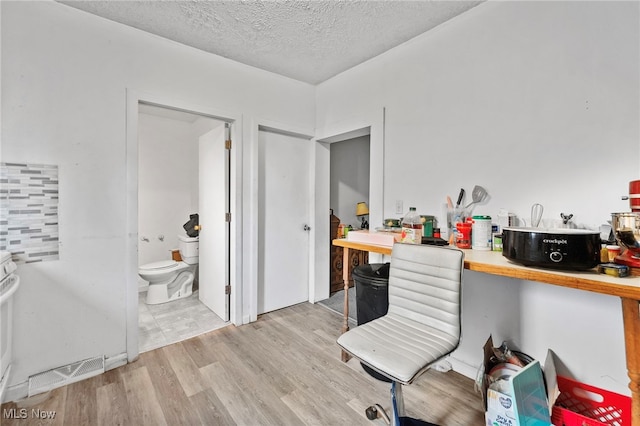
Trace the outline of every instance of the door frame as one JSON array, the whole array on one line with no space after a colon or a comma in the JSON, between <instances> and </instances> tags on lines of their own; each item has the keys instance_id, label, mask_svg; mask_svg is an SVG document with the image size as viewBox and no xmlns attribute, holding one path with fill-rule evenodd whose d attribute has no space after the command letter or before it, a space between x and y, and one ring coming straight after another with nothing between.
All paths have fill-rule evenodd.
<instances>
[{"instance_id":1,"label":"door frame","mask_svg":"<svg viewBox=\"0 0 640 426\"><path fill-rule=\"evenodd\" d=\"M369 224L374 228L376 223L382 224L384 216L384 187L385 113L385 107L354 117L346 118L342 121L326 125L324 128L317 130L313 157L315 205L314 216L314 226L311 231L315 241L314 254L311 264L315 266L313 284L310 290L310 302L316 302L328 298L330 293L330 197L330 144L369 134L370 138L369 220ZM371 263L382 262L382 255L370 253L368 258Z\"/></svg>"},{"instance_id":2,"label":"door frame","mask_svg":"<svg viewBox=\"0 0 640 426\"><path fill-rule=\"evenodd\" d=\"M230 202L231 217L230 242L230 285L232 286L230 308L230 321L237 325L242 324L243 312L242 296L243 292L242 273L242 191L242 143L243 117L239 112L228 109L221 109L215 106L158 94L142 92L134 89L126 89L126 96L126 244L124 256L126 288L125 300L126 332L126 346L128 363L137 360L139 353L138 342L138 258L137 253L138 241L138 103L145 103L167 108L179 110L210 117L231 123L231 131L232 147L231 151Z\"/></svg>"},{"instance_id":3,"label":"door frame","mask_svg":"<svg viewBox=\"0 0 640 426\"><path fill-rule=\"evenodd\" d=\"M259 169L259 132L265 130L309 140L312 145L314 144L314 129L300 127L259 117L255 117L250 120L245 120L246 127L245 131L248 136L245 155L245 164L249 172L247 188L251 188L243 192L243 198L245 207L243 221L247 225L244 230L244 236L245 258L248 263L245 267L245 300L247 308L245 314L244 323L257 321L258 303L259 231L258 227L259 219L259 187L258 183ZM313 230L315 226L313 213L311 213L309 219L311 230L309 242L309 295L311 303L311 290L314 286L314 267L313 260L315 256L314 248L315 246ZM314 197L313 150L311 150L309 161L309 212L314 212Z\"/></svg>"}]
</instances>

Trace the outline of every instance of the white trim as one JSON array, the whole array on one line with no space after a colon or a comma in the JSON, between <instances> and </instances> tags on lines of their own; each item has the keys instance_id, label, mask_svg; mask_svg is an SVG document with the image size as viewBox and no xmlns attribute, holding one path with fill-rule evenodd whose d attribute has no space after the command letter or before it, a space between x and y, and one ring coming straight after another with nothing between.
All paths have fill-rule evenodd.
<instances>
[{"instance_id":1,"label":"white trim","mask_svg":"<svg viewBox=\"0 0 640 426\"><path fill-rule=\"evenodd\" d=\"M0 403L3 403L13 401L18 401L27 398L28 394L28 389L29 381L27 380L20 383L17 383L6 388L6 393L4 394L3 399Z\"/></svg>"},{"instance_id":2,"label":"white trim","mask_svg":"<svg viewBox=\"0 0 640 426\"><path fill-rule=\"evenodd\" d=\"M127 357L129 362L136 360L139 354L138 341L138 288L137 265L138 223L138 190L137 186L138 162L138 105L140 96L136 93L127 89L126 96L126 150L125 154L126 172L126 236L125 259L125 276L126 286L125 290L126 310L126 343Z\"/></svg>"},{"instance_id":3,"label":"white trim","mask_svg":"<svg viewBox=\"0 0 640 426\"><path fill-rule=\"evenodd\" d=\"M128 359L128 354L126 353L123 353L109 357L105 357L105 371L107 371L121 366L126 364Z\"/></svg>"},{"instance_id":4,"label":"white trim","mask_svg":"<svg viewBox=\"0 0 640 426\"><path fill-rule=\"evenodd\" d=\"M243 222L247 224L244 233L244 252L245 266L243 278L247 284L244 295L245 316L242 320L246 323L257 321L258 287L258 201L259 197L258 190L258 125L255 118L245 124L248 136L248 142L246 147L245 164L247 171L243 196L245 203Z\"/></svg>"},{"instance_id":5,"label":"white trim","mask_svg":"<svg viewBox=\"0 0 640 426\"><path fill-rule=\"evenodd\" d=\"M372 225L383 222L384 212L384 108L379 108L363 116L353 117L318 130L315 140L316 144L314 155L314 208L315 216L312 231L314 238L314 257L312 263L315 267L314 283L319 283L310 291L314 296L314 300L322 300L329 297L330 237L329 211L330 207L330 144L369 134L370 138L369 221ZM369 262L382 262L382 254L369 253Z\"/></svg>"},{"instance_id":6,"label":"white trim","mask_svg":"<svg viewBox=\"0 0 640 426\"><path fill-rule=\"evenodd\" d=\"M9 364L4 372L4 373L0 378L0 403L1 405L4 401L3 400L7 387L9 380L12 368L12 364Z\"/></svg>"},{"instance_id":7,"label":"white trim","mask_svg":"<svg viewBox=\"0 0 640 426\"><path fill-rule=\"evenodd\" d=\"M138 286L137 263L138 221L138 106L141 102L208 116L232 123L231 130L233 145L231 152L231 213L232 217L231 236L231 261L230 279L233 284L230 305L230 318L232 323L239 325L243 323L242 296L243 292L242 271L242 220L233 220L234 217L242 219L242 155L243 143L242 134L243 122L241 113L226 108L222 110L215 107L173 97L141 92L133 89L126 89L126 230L125 265L126 295L126 340L127 358L130 363L139 356L138 343Z\"/></svg>"},{"instance_id":8,"label":"white trim","mask_svg":"<svg viewBox=\"0 0 640 426\"><path fill-rule=\"evenodd\" d=\"M242 217L243 167L242 165L244 144L243 139L243 118L241 114L234 114L229 117L233 120L230 130L230 136L232 143L230 163L231 161L230 204L231 221L230 232L230 275L229 280L232 285L232 289L230 297L230 320L234 325L239 325L243 324L243 309L242 302L245 285L242 279L243 262L242 245L243 224Z\"/></svg>"},{"instance_id":9,"label":"white trim","mask_svg":"<svg viewBox=\"0 0 640 426\"><path fill-rule=\"evenodd\" d=\"M474 367L466 362L459 359L454 356L455 352L454 354L447 358L451 365L453 370L458 373L475 381L480 367L479 365Z\"/></svg>"}]
</instances>

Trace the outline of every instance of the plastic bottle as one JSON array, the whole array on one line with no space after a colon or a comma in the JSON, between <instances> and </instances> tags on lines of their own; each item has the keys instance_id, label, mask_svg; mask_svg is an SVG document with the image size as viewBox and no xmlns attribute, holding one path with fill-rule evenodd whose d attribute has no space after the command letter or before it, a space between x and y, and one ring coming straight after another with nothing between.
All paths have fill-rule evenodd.
<instances>
[{"instance_id":1,"label":"plastic bottle","mask_svg":"<svg viewBox=\"0 0 640 426\"><path fill-rule=\"evenodd\" d=\"M402 221L401 242L406 243L421 244L422 240L423 230L423 226L420 215L417 214L415 207L410 207L408 214L403 217Z\"/></svg>"},{"instance_id":2,"label":"plastic bottle","mask_svg":"<svg viewBox=\"0 0 640 426\"><path fill-rule=\"evenodd\" d=\"M481 215L477 215L472 217L472 233L471 237L472 243L472 249L477 250L492 250L492 225L490 216Z\"/></svg>"}]
</instances>

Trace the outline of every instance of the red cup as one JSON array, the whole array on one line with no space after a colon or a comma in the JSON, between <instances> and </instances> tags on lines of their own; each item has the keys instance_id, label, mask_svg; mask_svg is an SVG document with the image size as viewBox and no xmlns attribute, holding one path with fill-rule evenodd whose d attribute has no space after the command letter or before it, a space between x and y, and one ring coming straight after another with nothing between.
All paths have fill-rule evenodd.
<instances>
[{"instance_id":1,"label":"red cup","mask_svg":"<svg viewBox=\"0 0 640 426\"><path fill-rule=\"evenodd\" d=\"M471 248L471 238L472 222L461 222L456 224L457 233L456 236L456 247L463 249L467 249Z\"/></svg>"}]
</instances>

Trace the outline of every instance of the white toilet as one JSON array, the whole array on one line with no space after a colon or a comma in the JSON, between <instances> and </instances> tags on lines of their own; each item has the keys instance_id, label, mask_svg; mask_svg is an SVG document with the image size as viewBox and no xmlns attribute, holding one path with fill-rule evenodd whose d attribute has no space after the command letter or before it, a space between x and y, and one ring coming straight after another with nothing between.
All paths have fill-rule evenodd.
<instances>
[{"instance_id":1,"label":"white toilet","mask_svg":"<svg viewBox=\"0 0 640 426\"><path fill-rule=\"evenodd\" d=\"M192 290L199 258L199 240L197 236L193 238L184 236L178 236L178 246L182 261L166 260L150 263L140 266L138 272L140 277L149 283L149 287L146 299L146 304L159 304L183 298L192 294Z\"/></svg>"}]
</instances>

